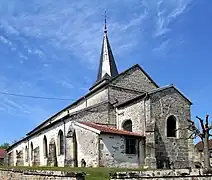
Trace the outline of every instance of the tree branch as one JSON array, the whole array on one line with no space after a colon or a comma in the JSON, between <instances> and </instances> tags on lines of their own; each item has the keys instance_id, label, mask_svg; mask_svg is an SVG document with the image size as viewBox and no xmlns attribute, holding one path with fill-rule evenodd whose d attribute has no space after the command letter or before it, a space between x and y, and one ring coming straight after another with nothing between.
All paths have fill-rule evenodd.
<instances>
[{"instance_id":1,"label":"tree branch","mask_svg":"<svg viewBox=\"0 0 212 180\"><path fill-rule=\"evenodd\" d=\"M204 122L203 119L199 118L201 117L196 116L197 119L199 119L203 133L204 135L205 131L205 130L203 122Z\"/></svg>"},{"instance_id":2,"label":"tree branch","mask_svg":"<svg viewBox=\"0 0 212 180\"><path fill-rule=\"evenodd\" d=\"M204 125L208 126L208 121L209 115L207 113L206 118L206 124Z\"/></svg>"}]
</instances>

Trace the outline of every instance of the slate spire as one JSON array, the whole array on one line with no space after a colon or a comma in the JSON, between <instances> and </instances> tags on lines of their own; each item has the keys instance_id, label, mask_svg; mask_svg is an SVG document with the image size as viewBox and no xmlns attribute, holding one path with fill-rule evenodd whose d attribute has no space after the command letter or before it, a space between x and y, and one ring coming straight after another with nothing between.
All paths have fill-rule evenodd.
<instances>
[{"instance_id":1,"label":"slate spire","mask_svg":"<svg viewBox=\"0 0 212 180\"><path fill-rule=\"evenodd\" d=\"M118 75L118 71L117 68L113 55L108 38L107 33L107 29L106 14L105 16L104 33L103 41L102 46L100 60L99 68L98 72L97 81L101 80L104 76L108 76L109 75L110 77L114 77Z\"/></svg>"}]
</instances>

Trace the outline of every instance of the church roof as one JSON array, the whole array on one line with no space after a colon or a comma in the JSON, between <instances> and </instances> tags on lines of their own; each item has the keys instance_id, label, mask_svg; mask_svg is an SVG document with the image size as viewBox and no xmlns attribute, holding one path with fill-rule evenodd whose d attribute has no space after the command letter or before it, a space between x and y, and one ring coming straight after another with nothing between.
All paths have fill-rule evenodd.
<instances>
[{"instance_id":1,"label":"church roof","mask_svg":"<svg viewBox=\"0 0 212 180\"><path fill-rule=\"evenodd\" d=\"M0 149L0 158L4 158L5 157L7 152L6 151L5 149Z\"/></svg>"},{"instance_id":2,"label":"church roof","mask_svg":"<svg viewBox=\"0 0 212 180\"><path fill-rule=\"evenodd\" d=\"M144 137L143 135L133 132L123 130L115 128L116 127L105 125L97 124L89 122L81 122L79 123L89 127L97 130L101 132L99 133L104 133L115 134L122 135L131 136Z\"/></svg>"}]
</instances>

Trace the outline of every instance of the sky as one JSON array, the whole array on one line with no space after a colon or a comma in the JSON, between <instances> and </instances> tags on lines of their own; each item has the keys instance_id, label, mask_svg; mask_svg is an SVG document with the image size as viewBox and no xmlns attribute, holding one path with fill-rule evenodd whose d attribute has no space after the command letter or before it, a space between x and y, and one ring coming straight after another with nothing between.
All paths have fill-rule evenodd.
<instances>
[{"instance_id":1,"label":"sky","mask_svg":"<svg viewBox=\"0 0 212 180\"><path fill-rule=\"evenodd\" d=\"M203 118L207 112L212 117L211 101L212 78L212 48L212 26L211 22L212 14L212 0L109 0L105 1L93 0L59 0L0 0L0 92L12 93L32 96L53 97L67 100L51 100L19 97L0 94L0 144L6 142L10 143L23 137L31 130L52 115L84 95L96 80L103 34L104 16L104 11L107 10L107 23L109 39L119 72L123 71L135 64L139 64L160 86L174 84L193 102L192 109L192 120L197 115Z\"/></svg>"}]
</instances>

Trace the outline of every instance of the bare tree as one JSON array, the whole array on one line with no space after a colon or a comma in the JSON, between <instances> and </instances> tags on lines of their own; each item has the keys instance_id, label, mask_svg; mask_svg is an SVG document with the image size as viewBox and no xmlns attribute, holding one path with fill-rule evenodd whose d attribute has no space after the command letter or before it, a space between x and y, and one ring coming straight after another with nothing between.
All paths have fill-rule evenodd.
<instances>
[{"instance_id":1,"label":"bare tree","mask_svg":"<svg viewBox=\"0 0 212 180\"><path fill-rule=\"evenodd\" d=\"M210 165L210 161L209 144L209 136L211 136L210 131L212 128L212 126L209 126L209 122L208 124L209 119L209 115L206 115L205 121L201 118L197 116L195 117L199 120L201 127L202 128L197 128L195 125L194 121L189 120L188 119L189 125L186 129L192 132L188 138L196 139L198 137L200 138L203 144L203 148L204 162L204 173L212 173L212 169Z\"/></svg>"}]
</instances>

